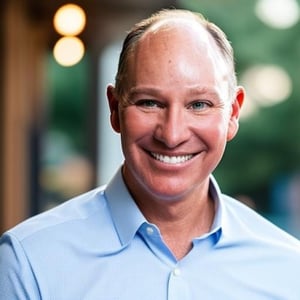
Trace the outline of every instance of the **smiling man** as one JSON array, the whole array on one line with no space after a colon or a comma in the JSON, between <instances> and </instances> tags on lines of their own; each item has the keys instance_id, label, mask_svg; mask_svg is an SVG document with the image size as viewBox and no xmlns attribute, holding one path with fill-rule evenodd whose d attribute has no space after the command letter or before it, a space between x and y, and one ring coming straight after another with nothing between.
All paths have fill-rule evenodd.
<instances>
[{"instance_id":1,"label":"smiling man","mask_svg":"<svg viewBox=\"0 0 300 300\"><path fill-rule=\"evenodd\" d=\"M300 274L300 243L239 202L221 193L212 173L222 158L227 142L234 138L238 130L239 113L244 99L244 89L236 84L232 48L225 35L217 26L205 20L201 15L187 11L174 9L161 11L135 25L128 34L123 44L115 86L109 84L107 93L111 114L111 124L115 131L120 133L125 161L109 184L73 199L58 207L24 222L3 235L0 244L0 294L6 299L169 299L185 300L204 299L274 299L295 300L300 298L299 278Z\"/></svg>"},{"instance_id":2,"label":"smiling man","mask_svg":"<svg viewBox=\"0 0 300 300\"><path fill-rule=\"evenodd\" d=\"M227 141L233 138L237 131L239 110L243 101L244 93L242 87L236 87L229 79L232 74L232 67L222 54L213 38L205 28L189 15L174 13L174 17L169 11L170 18L159 20L141 36L138 43L128 45L125 65L126 80L118 80L116 90L111 85L108 89L108 96L112 113L111 120L113 128L121 134L124 157L123 176L126 184L134 199L148 221L158 224L163 238L177 258L182 258L190 250L192 238L208 232L214 219L215 204L209 193L209 177L221 159ZM125 77L119 73L117 77ZM118 89L124 92L118 93Z\"/></svg>"}]
</instances>

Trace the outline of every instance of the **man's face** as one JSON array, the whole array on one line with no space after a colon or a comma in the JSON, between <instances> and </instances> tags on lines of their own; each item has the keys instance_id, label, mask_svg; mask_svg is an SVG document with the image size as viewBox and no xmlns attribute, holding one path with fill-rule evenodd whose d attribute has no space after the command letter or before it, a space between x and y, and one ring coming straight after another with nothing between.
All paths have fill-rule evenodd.
<instances>
[{"instance_id":1,"label":"man's face","mask_svg":"<svg viewBox=\"0 0 300 300\"><path fill-rule=\"evenodd\" d=\"M128 92L127 96L129 104L113 112L112 123L113 127L121 133L122 146L125 158L124 170L123 174L126 182L135 197L148 197L163 201L177 200L195 193L199 193L203 186L207 186L209 176L221 159L225 148L226 142L234 137L238 127L237 122L239 107L239 102L242 102L243 92L239 91L238 100L229 99L228 74L228 67L221 56L218 49L204 29L195 29L190 26L182 26L176 30L169 28L148 33L141 40L134 54L130 59L127 81ZM111 107L117 107L111 103L118 100L109 95Z\"/></svg>"}]
</instances>

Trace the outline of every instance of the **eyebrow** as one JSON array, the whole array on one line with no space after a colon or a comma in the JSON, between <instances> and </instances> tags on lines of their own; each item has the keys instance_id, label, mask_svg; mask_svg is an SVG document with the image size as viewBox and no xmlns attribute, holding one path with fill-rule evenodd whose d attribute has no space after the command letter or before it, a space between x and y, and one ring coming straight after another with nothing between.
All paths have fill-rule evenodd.
<instances>
[{"instance_id":1,"label":"eyebrow","mask_svg":"<svg viewBox=\"0 0 300 300\"><path fill-rule=\"evenodd\" d=\"M130 98L140 94L147 94L155 96L161 96L163 93L161 89L148 87L134 87L130 89L128 95Z\"/></svg>"},{"instance_id":2,"label":"eyebrow","mask_svg":"<svg viewBox=\"0 0 300 300\"><path fill-rule=\"evenodd\" d=\"M165 93L164 92L162 89L149 87L134 87L130 89L128 94L130 98L140 94L147 94L155 96L161 96ZM202 95L200 94L206 95L208 94L215 97L219 97L218 93L214 89L207 87L194 86L189 88L189 92L187 92L191 95Z\"/></svg>"}]
</instances>

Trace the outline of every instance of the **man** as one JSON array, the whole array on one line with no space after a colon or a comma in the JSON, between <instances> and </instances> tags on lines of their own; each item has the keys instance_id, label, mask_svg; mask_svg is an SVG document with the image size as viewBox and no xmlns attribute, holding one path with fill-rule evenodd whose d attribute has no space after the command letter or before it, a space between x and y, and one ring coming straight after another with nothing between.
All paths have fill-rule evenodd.
<instances>
[{"instance_id":1,"label":"man","mask_svg":"<svg viewBox=\"0 0 300 300\"><path fill-rule=\"evenodd\" d=\"M115 131L120 133L125 160L123 165L109 184L69 201L62 205L27 221L4 234L0 245L0 294L6 299L175 299L181 300L193 299L300 299L300 243L239 202L222 194L211 174L221 159L227 142L234 138L238 130L239 113L244 99L244 89L236 85L232 49L223 32L216 26L197 14L181 10L164 10L139 23L130 31L123 44L115 86L109 85L107 92L111 114L111 124Z\"/></svg>"}]
</instances>

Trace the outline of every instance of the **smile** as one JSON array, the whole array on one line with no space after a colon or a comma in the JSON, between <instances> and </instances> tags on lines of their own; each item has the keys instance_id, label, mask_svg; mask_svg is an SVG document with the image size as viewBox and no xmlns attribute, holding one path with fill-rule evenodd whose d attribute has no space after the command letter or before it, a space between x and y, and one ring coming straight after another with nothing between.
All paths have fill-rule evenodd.
<instances>
[{"instance_id":1,"label":"smile","mask_svg":"<svg viewBox=\"0 0 300 300\"><path fill-rule=\"evenodd\" d=\"M176 164L183 163L191 159L193 156L192 154L179 156L169 156L155 153L151 152L151 154L155 159L164 163L171 164Z\"/></svg>"}]
</instances>

